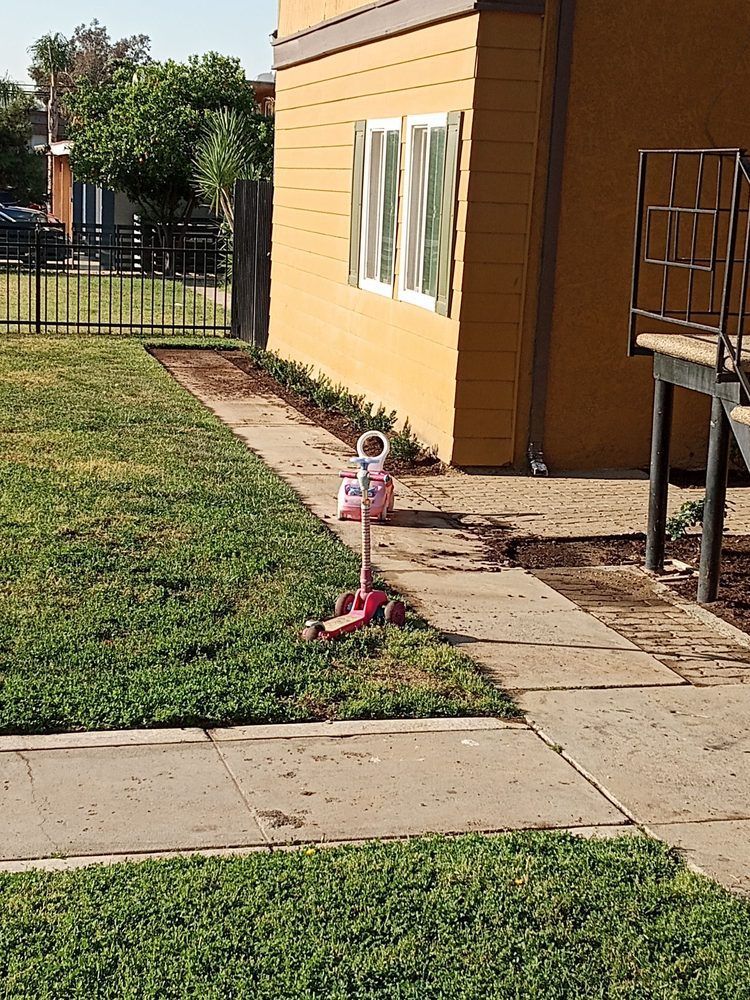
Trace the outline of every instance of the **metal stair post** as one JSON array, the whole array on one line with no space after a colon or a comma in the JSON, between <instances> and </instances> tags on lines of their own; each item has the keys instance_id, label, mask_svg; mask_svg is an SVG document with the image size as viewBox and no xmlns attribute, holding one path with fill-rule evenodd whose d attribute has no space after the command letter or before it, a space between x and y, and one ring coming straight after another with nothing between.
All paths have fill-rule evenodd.
<instances>
[{"instance_id":1,"label":"metal stair post","mask_svg":"<svg viewBox=\"0 0 750 1000\"><path fill-rule=\"evenodd\" d=\"M659 378L655 378L652 445L651 454L649 507L646 553L646 568L653 572L661 572L664 567L668 494L670 463L670 448L674 393L674 385Z\"/></svg>"},{"instance_id":2,"label":"metal stair post","mask_svg":"<svg viewBox=\"0 0 750 1000\"><path fill-rule=\"evenodd\" d=\"M729 450L730 428L723 401L716 396L712 399L711 422L706 477L706 498L704 514L698 593L698 603L711 603L718 599L726 502Z\"/></svg>"}]
</instances>

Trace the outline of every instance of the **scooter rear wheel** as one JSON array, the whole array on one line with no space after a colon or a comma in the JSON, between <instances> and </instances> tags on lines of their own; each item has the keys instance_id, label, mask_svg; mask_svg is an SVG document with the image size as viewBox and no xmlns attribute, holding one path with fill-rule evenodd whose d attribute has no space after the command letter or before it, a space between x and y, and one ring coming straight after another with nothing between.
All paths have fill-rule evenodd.
<instances>
[{"instance_id":1,"label":"scooter rear wheel","mask_svg":"<svg viewBox=\"0 0 750 1000\"><path fill-rule=\"evenodd\" d=\"M335 605L335 616L340 617L349 614L351 611L355 601L355 595L351 593L343 593L337 599Z\"/></svg>"},{"instance_id":2,"label":"scooter rear wheel","mask_svg":"<svg viewBox=\"0 0 750 1000\"><path fill-rule=\"evenodd\" d=\"M302 631L301 636L302 640L306 642L313 642L318 641L325 632L325 628L322 623L315 623L314 625L308 626Z\"/></svg>"},{"instance_id":3,"label":"scooter rear wheel","mask_svg":"<svg viewBox=\"0 0 750 1000\"><path fill-rule=\"evenodd\" d=\"M404 604L400 601L390 601L385 605L384 612L385 623L398 627L403 627L406 622L406 609Z\"/></svg>"}]
</instances>

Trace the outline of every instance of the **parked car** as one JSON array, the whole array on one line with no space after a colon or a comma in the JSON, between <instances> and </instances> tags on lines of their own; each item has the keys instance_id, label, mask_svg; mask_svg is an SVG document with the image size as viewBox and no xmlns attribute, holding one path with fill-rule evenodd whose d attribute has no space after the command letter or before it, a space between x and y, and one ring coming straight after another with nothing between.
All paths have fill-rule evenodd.
<instances>
[{"instance_id":1,"label":"parked car","mask_svg":"<svg viewBox=\"0 0 750 1000\"><path fill-rule=\"evenodd\" d=\"M14 206L0 205L0 261L17 261L24 265L31 265L35 260L37 241L37 231L39 235L39 258L42 263L66 261L71 255L70 243L62 225L50 221L45 213L38 210Z\"/></svg>"}]
</instances>

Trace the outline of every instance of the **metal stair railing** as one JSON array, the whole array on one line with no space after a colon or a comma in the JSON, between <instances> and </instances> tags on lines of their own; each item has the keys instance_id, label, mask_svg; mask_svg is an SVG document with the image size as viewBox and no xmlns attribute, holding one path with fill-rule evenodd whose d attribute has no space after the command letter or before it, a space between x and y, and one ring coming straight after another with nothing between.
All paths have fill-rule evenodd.
<instances>
[{"instance_id":1,"label":"metal stair railing","mask_svg":"<svg viewBox=\"0 0 750 1000\"><path fill-rule=\"evenodd\" d=\"M750 399L750 377L742 363L750 278L750 160L742 149L668 149L640 151L630 313L629 354L653 353L638 346L637 339L648 319L650 333L716 337L715 377L717 382L738 382L746 399Z\"/></svg>"}]
</instances>

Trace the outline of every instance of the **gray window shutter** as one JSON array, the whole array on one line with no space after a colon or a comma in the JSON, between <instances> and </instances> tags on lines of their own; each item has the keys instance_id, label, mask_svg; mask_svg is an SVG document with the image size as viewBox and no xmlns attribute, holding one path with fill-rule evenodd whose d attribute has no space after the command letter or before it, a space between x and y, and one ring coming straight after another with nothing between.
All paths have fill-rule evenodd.
<instances>
[{"instance_id":1,"label":"gray window shutter","mask_svg":"<svg viewBox=\"0 0 750 1000\"><path fill-rule=\"evenodd\" d=\"M453 275L453 258L456 216L456 199L459 164L462 112L453 112L448 115L448 122L446 146L446 160L439 249L438 282L436 305L436 313L448 317L450 307L452 279Z\"/></svg>"},{"instance_id":2,"label":"gray window shutter","mask_svg":"<svg viewBox=\"0 0 750 1000\"><path fill-rule=\"evenodd\" d=\"M361 226L362 219L365 151L366 121L355 122L351 217L350 251L349 274L349 284L355 287L359 286Z\"/></svg>"}]
</instances>

